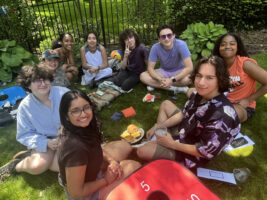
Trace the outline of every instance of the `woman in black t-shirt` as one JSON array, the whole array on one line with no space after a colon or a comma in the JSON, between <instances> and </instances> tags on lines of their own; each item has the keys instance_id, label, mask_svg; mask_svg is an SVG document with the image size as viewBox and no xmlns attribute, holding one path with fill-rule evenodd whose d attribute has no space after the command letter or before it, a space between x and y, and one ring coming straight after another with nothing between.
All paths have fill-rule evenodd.
<instances>
[{"instance_id":1,"label":"woman in black t-shirt","mask_svg":"<svg viewBox=\"0 0 267 200\"><path fill-rule=\"evenodd\" d=\"M59 142L58 159L60 171L60 182L64 187L68 199L88 199L92 200L97 199L103 199L108 192L118 183L118 180L128 175L140 166L139 162L124 159L128 156L132 149L128 143L121 141L110 142L101 148L101 133L94 114L92 104L86 94L78 90L73 91L70 91L63 95L60 106L60 119L63 127L62 132L59 138ZM106 168L104 167L106 162L107 166Z\"/></svg>"}]
</instances>

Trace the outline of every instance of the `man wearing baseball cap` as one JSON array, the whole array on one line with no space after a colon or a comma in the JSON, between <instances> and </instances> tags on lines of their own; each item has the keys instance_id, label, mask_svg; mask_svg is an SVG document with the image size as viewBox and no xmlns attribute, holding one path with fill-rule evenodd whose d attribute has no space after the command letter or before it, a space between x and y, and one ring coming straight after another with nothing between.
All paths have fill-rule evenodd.
<instances>
[{"instance_id":1,"label":"man wearing baseball cap","mask_svg":"<svg viewBox=\"0 0 267 200\"><path fill-rule=\"evenodd\" d=\"M52 83L53 86L59 86L66 87L70 86L70 83L66 76L64 69L60 68L59 65L59 57L56 51L51 49L47 49L49 50L45 50L42 54L43 64L45 64L48 68L54 72L54 80Z\"/></svg>"}]
</instances>

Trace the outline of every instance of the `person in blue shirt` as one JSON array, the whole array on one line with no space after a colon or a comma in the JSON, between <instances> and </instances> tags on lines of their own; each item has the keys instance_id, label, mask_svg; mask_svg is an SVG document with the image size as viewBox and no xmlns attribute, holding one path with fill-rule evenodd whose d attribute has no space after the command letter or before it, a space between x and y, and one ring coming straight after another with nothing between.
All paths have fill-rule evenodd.
<instances>
[{"instance_id":1,"label":"person in blue shirt","mask_svg":"<svg viewBox=\"0 0 267 200\"><path fill-rule=\"evenodd\" d=\"M56 172L59 171L56 154L58 144L57 140L58 132L61 126L59 114L59 107L61 98L69 89L57 86L51 86L54 76L47 66L40 65L35 67L28 66L24 66L17 79L18 84L30 93L22 100L19 106L17 116L17 135L16 137L17 141L27 147L28 151L18 153L11 162L0 168L0 179L13 173L18 172L24 172L35 175L40 174L49 169Z\"/></svg>"},{"instance_id":2,"label":"person in blue shirt","mask_svg":"<svg viewBox=\"0 0 267 200\"><path fill-rule=\"evenodd\" d=\"M153 45L150 51L148 63L147 71L143 72L140 77L141 81L149 87L146 88L150 91L154 90L154 88L158 88L170 90L176 93L182 92L185 93L188 89L187 84L188 86L191 82L189 77L193 69L193 66L191 58L191 54L188 48L186 43L182 40L176 38L172 27L166 24L158 27L157 32L159 42ZM155 70L155 68L157 61L160 61L160 68Z\"/></svg>"}]
</instances>

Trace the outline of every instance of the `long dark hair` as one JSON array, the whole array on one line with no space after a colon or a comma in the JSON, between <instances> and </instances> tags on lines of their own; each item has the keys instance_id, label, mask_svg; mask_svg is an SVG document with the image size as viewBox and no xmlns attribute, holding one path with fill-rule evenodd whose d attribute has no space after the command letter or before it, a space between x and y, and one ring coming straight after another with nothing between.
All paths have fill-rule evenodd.
<instances>
[{"instance_id":1,"label":"long dark hair","mask_svg":"<svg viewBox=\"0 0 267 200\"><path fill-rule=\"evenodd\" d=\"M52 47L51 47L53 50L59 48L63 47L62 46L62 43L63 39L66 35L70 35L72 38L73 40L73 36L69 33L61 33L59 36L59 38L53 39L52 43Z\"/></svg>"},{"instance_id":2,"label":"long dark hair","mask_svg":"<svg viewBox=\"0 0 267 200\"><path fill-rule=\"evenodd\" d=\"M226 66L225 65L224 60L220 57L212 55L208 56L207 56L200 59L194 69L193 72L190 77L193 83L194 83L195 77L199 71L201 65L204 64L208 63L214 66L216 71L216 75L218 82L219 92L222 93L228 91L230 82L229 81L229 73Z\"/></svg>"},{"instance_id":3,"label":"long dark hair","mask_svg":"<svg viewBox=\"0 0 267 200\"><path fill-rule=\"evenodd\" d=\"M94 112L94 107L88 96L83 92L81 90L75 89L76 90L69 91L63 95L60 104L59 113L60 111L60 120L63 127L62 135L68 136L72 135L77 136L83 139L83 141L89 143L97 141L97 142L101 143L101 135L100 128L97 122L96 116ZM93 117L90 123L86 128L74 126L70 121L69 122L68 115L69 109L71 105L71 102L79 97L82 98L88 102L91 107L92 105L93 113Z\"/></svg>"},{"instance_id":4,"label":"long dark hair","mask_svg":"<svg viewBox=\"0 0 267 200\"><path fill-rule=\"evenodd\" d=\"M241 38L237 34L233 33L227 33L219 37L215 43L215 45L213 49L213 55L215 55L221 57L219 50L221 42L222 42L223 38L227 36L231 36L234 37L237 43L237 55L247 57L249 57L249 55L246 50Z\"/></svg>"}]
</instances>

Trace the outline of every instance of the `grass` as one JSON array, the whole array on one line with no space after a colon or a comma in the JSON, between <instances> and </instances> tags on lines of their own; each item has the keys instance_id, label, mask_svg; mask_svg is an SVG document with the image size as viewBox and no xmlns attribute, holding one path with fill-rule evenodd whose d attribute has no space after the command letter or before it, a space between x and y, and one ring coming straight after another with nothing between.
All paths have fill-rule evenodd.
<instances>
[{"instance_id":1,"label":"grass","mask_svg":"<svg viewBox=\"0 0 267 200\"><path fill-rule=\"evenodd\" d=\"M255 143L254 150L250 156L246 157L231 157L224 153L219 156L207 166L207 168L221 171L230 172L235 168L239 168L246 167L250 169L252 173L247 182L241 185L237 186L215 181L202 179L202 182L212 191L222 199L227 200L243 200L247 199L252 200L267 199L267 183L266 179L267 167L266 157L267 153L267 138L266 134L267 126L267 100L264 96L257 100L257 110L252 119L242 125L241 132L251 138ZM142 99L147 92L145 86L140 83L131 93L122 95L115 100L110 106L103 109L98 115L103 120L103 134L107 140L118 140L120 134L129 124L133 123L141 127L145 130L149 128L155 123L160 103L166 99L171 99L169 91L156 91L152 93L160 95L160 99L153 103L143 103ZM24 173L10 177L0 185L0 199L11 200L16 199L20 200L51 199L66 199L62 189L59 185L57 179L57 174L52 172L47 172L41 175L34 176ZM16 123L12 124L0 129L0 164L1 166L10 160L15 153L25 148L15 140L16 130ZM137 113L134 117L124 118L117 122L110 120L110 116L116 111L120 111L132 105ZM267 51L263 54L252 56L258 61L259 65L267 70ZM182 107L186 100L185 95L179 94L177 101L174 101L178 107ZM86 91L91 91L83 86L77 86Z\"/></svg>"}]
</instances>

